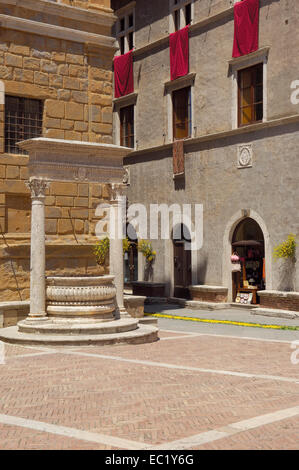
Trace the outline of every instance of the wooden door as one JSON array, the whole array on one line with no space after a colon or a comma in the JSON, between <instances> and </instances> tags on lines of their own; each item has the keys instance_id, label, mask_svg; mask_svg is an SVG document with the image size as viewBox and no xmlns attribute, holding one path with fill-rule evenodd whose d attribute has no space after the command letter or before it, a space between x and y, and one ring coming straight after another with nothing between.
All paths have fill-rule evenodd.
<instances>
[{"instance_id":1,"label":"wooden door","mask_svg":"<svg viewBox=\"0 0 299 470\"><path fill-rule=\"evenodd\" d=\"M190 296L189 290L188 288L191 284L191 251L184 249L184 242L178 242L174 244L174 296L181 298L189 298Z\"/></svg>"}]
</instances>

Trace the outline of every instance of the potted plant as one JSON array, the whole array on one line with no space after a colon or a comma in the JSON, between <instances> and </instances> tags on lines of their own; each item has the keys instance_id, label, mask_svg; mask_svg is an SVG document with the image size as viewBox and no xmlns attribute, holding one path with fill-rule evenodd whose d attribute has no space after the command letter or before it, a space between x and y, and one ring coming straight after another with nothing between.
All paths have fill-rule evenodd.
<instances>
[{"instance_id":1,"label":"potted plant","mask_svg":"<svg viewBox=\"0 0 299 470\"><path fill-rule=\"evenodd\" d=\"M296 236L292 233L288 235L286 240L275 247L273 251L273 256L275 261L282 260L283 262L281 266L282 276L280 290L285 291L292 291L294 288L294 280L296 257Z\"/></svg>"},{"instance_id":2,"label":"potted plant","mask_svg":"<svg viewBox=\"0 0 299 470\"><path fill-rule=\"evenodd\" d=\"M96 258L97 263L101 266L105 266L109 265L109 257L110 241L108 237L105 237L97 242L95 246L93 247L93 251ZM129 252L130 247L131 243L128 238L127 238L123 240L123 253Z\"/></svg>"},{"instance_id":3,"label":"potted plant","mask_svg":"<svg viewBox=\"0 0 299 470\"><path fill-rule=\"evenodd\" d=\"M145 281L150 281L153 277L153 264L155 260L156 255L156 251L153 250L150 242L146 240L139 240L138 243L138 251L142 253L145 258L146 262L144 272L144 277Z\"/></svg>"}]
</instances>

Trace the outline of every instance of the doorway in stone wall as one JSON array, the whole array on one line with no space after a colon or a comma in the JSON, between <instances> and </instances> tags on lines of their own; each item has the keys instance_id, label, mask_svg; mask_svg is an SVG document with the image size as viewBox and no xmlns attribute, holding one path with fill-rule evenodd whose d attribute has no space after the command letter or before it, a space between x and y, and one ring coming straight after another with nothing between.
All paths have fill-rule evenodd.
<instances>
[{"instance_id":1,"label":"doorway in stone wall","mask_svg":"<svg viewBox=\"0 0 299 470\"><path fill-rule=\"evenodd\" d=\"M240 262L240 272L232 272L232 283L233 301L242 304L259 304L258 290L265 290L265 245L263 232L258 224L254 219L247 217L238 224L234 231L232 241L232 254L238 255Z\"/></svg>"},{"instance_id":2,"label":"doorway in stone wall","mask_svg":"<svg viewBox=\"0 0 299 470\"><path fill-rule=\"evenodd\" d=\"M190 299L189 285L190 286L192 282L191 253L191 249L187 249L189 244L191 240L190 233L187 228L184 224L178 224L174 229L172 234L173 248L173 258L174 280L174 297L181 298Z\"/></svg>"},{"instance_id":3,"label":"doorway in stone wall","mask_svg":"<svg viewBox=\"0 0 299 470\"><path fill-rule=\"evenodd\" d=\"M124 281L127 286L130 286L130 283L138 280L138 241L136 232L131 224L127 224L127 237L129 241L129 251L124 254Z\"/></svg>"}]
</instances>

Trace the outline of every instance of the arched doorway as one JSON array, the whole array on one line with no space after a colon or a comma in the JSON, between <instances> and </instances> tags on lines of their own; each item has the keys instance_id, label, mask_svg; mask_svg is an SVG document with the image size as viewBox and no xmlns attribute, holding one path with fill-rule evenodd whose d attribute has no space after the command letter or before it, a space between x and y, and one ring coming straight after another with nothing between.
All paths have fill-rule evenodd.
<instances>
[{"instance_id":1,"label":"arched doorway","mask_svg":"<svg viewBox=\"0 0 299 470\"><path fill-rule=\"evenodd\" d=\"M137 235L135 230L131 224L127 224L127 237L129 241L129 251L124 254L124 281L127 285L134 281L138 281L138 242Z\"/></svg>"},{"instance_id":2,"label":"arched doorway","mask_svg":"<svg viewBox=\"0 0 299 470\"><path fill-rule=\"evenodd\" d=\"M247 217L238 223L234 231L232 239L232 254L237 254L240 259L241 271L232 273L232 285L233 301L238 303L245 304L250 303L255 304L259 303L258 291L265 289L265 242L263 233L259 225L254 219Z\"/></svg>"},{"instance_id":3,"label":"arched doorway","mask_svg":"<svg viewBox=\"0 0 299 470\"><path fill-rule=\"evenodd\" d=\"M173 230L172 236L173 246L173 258L174 280L174 296L180 298L184 298L189 299L190 295L188 287L191 285L192 281L191 252L191 250L186 248L189 246L191 239L190 232L184 224L178 224Z\"/></svg>"}]
</instances>

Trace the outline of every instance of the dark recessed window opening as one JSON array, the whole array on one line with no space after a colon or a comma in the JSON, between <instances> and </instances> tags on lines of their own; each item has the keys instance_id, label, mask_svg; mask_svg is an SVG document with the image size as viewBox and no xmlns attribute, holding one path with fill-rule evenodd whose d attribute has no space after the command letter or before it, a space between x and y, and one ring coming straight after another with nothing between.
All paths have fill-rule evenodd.
<instances>
[{"instance_id":1,"label":"dark recessed window opening","mask_svg":"<svg viewBox=\"0 0 299 470\"><path fill-rule=\"evenodd\" d=\"M135 145L134 140L135 140L134 135L134 104L120 109L120 145L125 147L134 148Z\"/></svg>"},{"instance_id":2,"label":"dark recessed window opening","mask_svg":"<svg viewBox=\"0 0 299 470\"><path fill-rule=\"evenodd\" d=\"M131 15L129 15L128 19L129 27L133 27L134 19L134 17L132 13Z\"/></svg>"},{"instance_id":3,"label":"dark recessed window opening","mask_svg":"<svg viewBox=\"0 0 299 470\"><path fill-rule=\"evenodd\" d=\"M120 49L121 55L123 55L125 51L125 37L123 36L121 37L120 38Z\"/></svg>"},{"instance_id":4,"label":"dark recessed window opening","mask_svg":"<svg viewBox=\"0 0 299 470\"><path fill-rule=\"evenodd\" d=\"M122 18L120 21L120 32L124 31L125 29L125 18Z\"/></svg>"},{"instance_id":5,"label":"dark recessed window opening","mask_svg":"<svg viewBox=\"0 0 299 470\"><path fill-rule=\"evenodd\" d=\"M134 38L133 32L129 33L128 38L129 44L129 48L130 52L132 50L134 46L134 42L133 38Z\"/></svg>"},{"instance_id":6,"label":"dark recessed window opening","mask_svg":"<svg viewBox=\"0 0 299 470\"><path fill-rule=\"evenodd\" d=\"M179 90L174 91L172 95L173 105L173 134L174 140L179 139L187 138L191 136L191 128L192 124L191 119L191 87L187 87Z\"/></svg>"},{"instance_id":7,"label":"dark recessed window opening","mask_svg":"<svg viewBox=\"0 0 299 470\"><path fill-rule=\"evenodd\" d=\"M191 4L189 4L185 6L185 13L186 25L192 24L191 23L192 19L191 14Z\"/></svg>"},{"instance_id":8,"label":"dark recessed window opening","mask_svg":"<svg viewBox=\"0 0 299 470\"><path fill-rule=\"evenodd\" d=\"M22 154L27 153L16 145L20 141L42 136L43 103L41 100L12 96L5 96L5 153Z\"/></svg>"},{"instance_id":9,"label":"dark recessed window opening","mask_svg":"<svg viewBox=\"0 0 299 470\"><path fill-rule=\"evenodd\" d=\"M258 64L258 65L238 71L238 123L239 127L262 121L263 119L263 64Z\"/></svg>"},{"instance_id":10,"label":"dark recessed window opening","mask_svg":"<svg viewBox=\"0 0 299 470\"><path fill-rule=\"evenodd\" d=\"M178 31L180 28L180 10L178 9L179 10L175 10L174 15L174 23L175 31Z\"/></svg>"}]
</instances>

